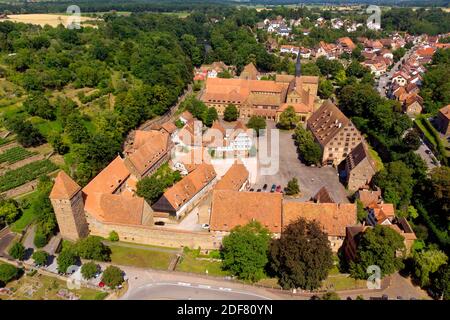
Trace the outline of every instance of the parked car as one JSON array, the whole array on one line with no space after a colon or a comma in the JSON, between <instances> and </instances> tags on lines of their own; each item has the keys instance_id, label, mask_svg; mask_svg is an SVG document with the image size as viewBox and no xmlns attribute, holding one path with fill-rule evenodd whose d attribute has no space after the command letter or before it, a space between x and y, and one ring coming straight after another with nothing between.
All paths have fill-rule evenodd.
<instances>
[{"instance_id":1,"label":"parked car","mask_svg":"<svg viewBox=\"0 0 450 320\"><path fill-rule=\"evenodd\" d=\"M275 192L276 188L276 186L274 183L271 188L270 192L273 192L271 193Z\"/></svg>"},{"instance_id":2,"label":"parked car","mask_svg":"<svg viewBox=\"0 0 450 320\"><path fill-rule=\"evenodd\" d=\"M278 185L276 188L276 192L281 192L282 191L281 186L282 185Z\"/></svg>"},{"instance_id":3,"label":"parked car","mask_svg":"<svg viewBox=\"0 0 450 320\"><path fill-rule=\"evenodd\" d=\"M252 188L248 191L253 192L254 192L254 188Z\"/></svg>"},{"instance_id":4,"label":"parked car","mask_svg":"<svg viewBox=\"0 0 450 320\"><path fill-rule=\"evenodd\" d=\"M426 153L430 155L432 152L428 149L426 149L425 152Z\"/></svg>"},{"instance_id":5,"label":"parked car","mask_svg":"<svg viewBox=\"0 0 450 320\"><path fill-rule=\"evenodd\" d=\"M268 185L266 184L265 183L262 189L265 190L268 188Z\"/></svg>"},{"instance_id":6,"label":"parked car","mask_svg":"<svg viewBox=\"0 0 450 320\"><path fill-rule=\"evenodd\" d=\"M257 189L257 192L261 192L262 190L261 189Z\"/></svg>"},{"instance_id":7,"label":"parked car","mask_svg":"<svg viewBox=\"0 0 450 320\"><path fill-rule=\"evenodd\" d=\"M210 227L210 225L206 223L204 223L203 225L202 223L202 228L205 229L209 229Z\"/></svg>"}]
</instances>

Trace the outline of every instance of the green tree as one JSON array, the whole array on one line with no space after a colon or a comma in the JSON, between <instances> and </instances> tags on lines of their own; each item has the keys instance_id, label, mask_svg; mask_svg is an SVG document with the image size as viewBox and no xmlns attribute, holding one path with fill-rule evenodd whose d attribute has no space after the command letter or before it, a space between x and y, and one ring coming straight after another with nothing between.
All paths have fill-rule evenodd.
<instances>
[{"instance_id":1,"label":"green tree","mask_svg":"<svg viewBox=\"0 0 450 320\"><path fill-rule=\"evenodd\" d=\"M298 183L298 179L294 177L289 181L288 182L285 193L287 194L285 195L297 195L300 191L299 185Z\"/></svg>"},{"instance_id":2,"label":"green tree","mask_svg":"<svg viewBox=\"0 0 450 320\"><path fill-rule=\"evenodd\" d=\"M419 133L415 130L411 130L404 136L403 141L404 145L408 147L408 149L415 151L416 150L420 147L421 143L420 137Z\"/></svg>"},{"instance_id":3,"label":"green tree","mask_svg":"<svg viewBox=\"0 0 450 320\"><path fill-rule=\"evenodd\" d=\"M239 112L237 108L234 104L230 104L225 108L224 113L224 120L229 122L237 120L239 116Z\"/></svg>"},{"instance_id":4,"label":"green tree","mask_svg":"<svg viewBox=\"0 0 450 320\"><path fill-rule=\"evenodd\" d=\"M33 260L34 258L34 263L39 266L44 266L47 264L49 256L47 252L41 250L39 251L35 251L32 256Z\"/></svg>"},{"instance_id":5,"label":"green tree","mask_svg":"<svg viewBox=\"0 0 450 320\"><path fill-rule=\"evenodd\" d=\"M209 108L208 109L205 116L204 117L204 122L207 127L211 127L214 121L218 120L218 115L217 110L213 107Z\"/></svg>"},{"instance_id":6,"label":"green tree","mask_svg":"<svg viewBox=\"0 0 450 320\"><path fill-rule=\"evenodd\" d=\"M73 265L77 262L77 257L74 252L72 248L63 248L57 258L57 269L59 273L66 273L69 267Z\"/></svg>"},{"instance_id":7,"label":"green tree","mask_svg":"<svg viewBox=\"0 0 450 320\"><path fill-rule=\"evenodd\" d=\"M0 264L0 283L4 283L5 284L12 280L17 278L19 274L19 269L18 269L14 266L10 264L5 264L7 263L3 264Z\"/></svg>"},{"instance_id":8,"label":"green tree","mask_svg":"<svg viewBox=\"0 0 450 320\"><path fill-rule=\"evenodd\" d=\"M399 209L406 209L410 202L413 192L414 181L412 176L413 172L412 169L408 168L402 161L395 161L387 164L384 169L377 173L374 178L374 183L383 190L383 198L388 203L392 203Z\"/></svg>"},{"instance_id":9,"label":"green tree","mask_svg":"<svg viewBox=\"0 0 450 320\"><path fill-rule=\"evenodd\" d=\"M296 113L293 107L294 106L289 106L280 114L279 121L277 124L278 127L282 129L289 130L294 129L299 121L299 118Z\"/></svg>"},{"instance_id":10,"label":"green tree","mask_svg":"<svg viewBox=\"0 0 450 320\"><path fill-rule=\"evenodd\" d=\"M115 288L122 284L124 282L123 271L117 267L113 266L108 266L104 271L102 277L102 282L106 284L107 286L111 288Z\"/></svg>"},{"instance_id":11,"label":"green tree","mask_svg":"<svg viewBox=\"0 0 450 320\"><path fill-rule=\"evenodd\" d=\"M34 244L37 248L41 248L45 246L48 242L48 238L47 237L42 231L43 230L39 230L35 233L34 240Z\"/></svg>"},{"instance_id":12,"label":"green tree","mask_svg":"<svg viewBox=\"0 0 450 320\"><path fill-rule=\"evenodd\" d=\"M89 236L86 238L78 240L75 246L75 250L78 256L85 259L90 259L100 261L110 261L110 257L111 251L109 247L103 244L100 237L94 236Z\"/></svg>"},{"instance_id":13,"label":"green tree","mask_svg":"<svg viewBox=\"0 0 450 320\"><path fill-rule=\"evenodd\" d=\"M446 300L450 300L450 265L446 264L441 266L437 272L432 273L430 277L431 283L430 289L432 290L433 294L436 298Z\"/></svg>"},{"instance_id":14,"label":"green tree","mask_svg":"<svg viewBox=\"0 0 450 320\"><path fill-rule=\"evenodd\" d=\"M19 242L15 242L10 248L8 253L9 253L10 256L17 260L23 260L25 256L25 247Z\"/></svg>"},{"instance_id":15,"label":"green tree","mask_svg":"<svg viewBox=\"0 0 450 320\"><path fill-rule=\"evenodd\" d=\"M381 268L381 276L389 275L397 271L403 267L402 257L397 254L405 250L404 239L398 232L386 226L381 225L377 225L373 228L367 229L358 241L357 252L357 256L355 260L350 262L350 273L354 278L361 279L367 279L368 275L367 268L373 264Z\"/></svg>"},{"instance_id":16,"label":"green tree","mask_svg":"<svg viewBox=\"0 0 450 320\"><path fill-rule=\"evenodd\" d=\"M38 116L45 119L51 120L55 120L55 106L51 105L49 101L44 94L40 93L33 93L24 101L23 105L25 109L29 114L34 116Z\"/></svg>"},{"instance_id":17,"label":"green tree","mask_svg":"<svg viewBox=\"0 0 450 320\"><path fill-rule=\"evenodd\" d=\"M357 218L360 223L366 221L368 214L367 210L365 209L363 204L360 199L356 199L357 211Z\"/></svg>"},{"instance_id":18,"label":"green tree","mask_svg":"<svg viewBox=\"0 0 450 320\"><path fill-rule=\"evenodd\" d=\"M111 241L115 241L113 242L119 241L119 236L117 232L113 230L113 231L110 232L108 240L109 239Z\"/></svg>"},{"instance_id":19,"label":"green tree","mask_svg":"<svg viewBox=\"0 0 450 320\"><path fill-rule=\"evenodd\" d=\"M436 272L441 266L446 264L448 260L447 255L443 252L439 250L435 249L429 249L413 253L414 269L414 274L419 280L420 284L422 287L426 286L430 284L430 274Z\"/></svg>"},{"instance_id":20,"label":"green tree","mask_svg":"<svg viewBox=\"0 0 450 320\"><path fill-rule=\"evenodd\" d=\"M317 164L321 163L322 159L322 151L319 145L315 142L311 132L307 131L302 127L298 126L295 131L294 135L298 150L300 156L307 165Z\"/></svg>"},{"instance_id":21,"label":"green tree","mask_svg":"<svg viewBox=\"0 0 450 320\"><path fill-rule=\"evenodd\" d=\"M252 129L256 131L256 136L260 137L259 136L260 134L260 130L262 130L266 128L266 122L264 118L259 116L252 116L249 120L247 124L247 127Z\"/></svg>"},{"instance_id":22,"label":"green tree","mask_svg":"<svg viewBox=\"0 0 450 320\"><path fill-rule=\"evenodd\" d=\"M318 93L321 98L324 99L328 99L333 95L334 91L333 83L329 80L323 79L321 79L319 83Z\"/></svg>"},{"instance_id":23,"label":"green tree","mask_svg":"<svg viewBox=\"0 0 450 320\"><path fill-rule=\"evenodd\" d=\"M69 138L72 142L73 143L80 143L87 142L88 138L89 138L89 134L84 124L80 115L76 113L71 113L67 118L67 120L65 128L65 132Z\"/></svg>"},{"instance_id":24,"label":"green tree","mask_svg":"<svg viewBox=\"0 0 450 320\"><path fill-rule=\"evenodd\" d=\"M3 222L7 224L10 224L14 222L19 218L21 214L21 210L18 203L15 200L11 199L2 199L4 200L0 200L0 225Z\"/></svg>"},{"instance_id":25,"label":"green tree","mask_svg":"<svg viewBox=\"0 0 450 320\"><path fill-rule=\"evenodd\" d=\"M332 291L333 292L328 292L323 295L322 294L321 300L341 300L339 295L336 292Z\"/></svg>"},{"instance_id":26,"label":"green tree","mask_svg":"<svg viewBox=\"0 0 450 320\"><path fill-rule=\"evenodd\" d=\"M81 268L81 273L84 279L88 280L93 278L98 271L99 271L99 267L96 263L92 262L86 262L88 263L84 263Z\"/></svg>"},{"instance_id":27,"label":"green tree","mask_svg":"<svg viewBox=\"0 0 450 320\"><path fill-rule=\"evenodd\" d=\"M223 257L222 265L225 270L229 270L232 274L237 275L240 279L249 280L254 282L260 280L264 275L264 269L268 261L267 254L270 238L270 234L268 230L263 227L259 222L254 221L244 226L238 226L233 229L228 236L224 237L222 247L221 253Z\"/></svg>"},{"instance_id":28,"label":"green tree","mask_svg":"<svg viewBox=\"0 0 450 320\"><path fill-rule=\"evenodd\" d=\"M278 277L280 285L285 289L298 288L309 290L313 290L319 288L323 280L327 277L328 273L332 266L332 253L327 234L323 232L321 226L315 221L308 222L305 218L299 218L298 220L288 225L283 231L280 239L273 240L270 247L270 266Z\"/></svg>"}]
</instances>

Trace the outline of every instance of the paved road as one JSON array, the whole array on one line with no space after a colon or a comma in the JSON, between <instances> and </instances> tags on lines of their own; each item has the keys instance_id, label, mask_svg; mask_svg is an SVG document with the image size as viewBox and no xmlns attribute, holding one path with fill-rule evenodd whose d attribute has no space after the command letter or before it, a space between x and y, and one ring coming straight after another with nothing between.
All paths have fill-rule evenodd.
<instances>
[{"instance_id":1,"label":"paved road","mask_svg":"<svg viewBox=\"0 0 450 320\"><path fill-rule=\"evenodd\" d=\"M434 159L437 161L437 160L430 149L428 147L423 141L421 138L421 144L418 150L415 151L415 153L421 157L425 162L429 170L430 170L436 167L436 163L435 165L432 159ZM438 164L439 167L439 163L437 162Z\"/></svg>"},{"instance_id":2,"label":"paved road","mask_svg":"<svg viewBox=\"0 0 450 320\"><path fill-rule=\"evenodd\" d=\"M131 293L126 295L125 299L130 300L249 300L269 300L269 298L250 292L235 290L229 288L215 287L208 285L184 283L151 283L133 290Z\"/></svg>"},{"instance_id":3,"label":"paved road","mask_svg":"<svg viewBox=\"0 0 450 320\"><path fill-rule=\"evenodd\" d=\"M396 63L394 65L391 69L391 70L387 72L379 78L378 84L377 84L376 88L379 93L382 97L386 97L386 91L388 82L390 81L394 73L398 71L400 65L403 60L407 60L412 53L416 47L412 47L405 55L405 56Z\"/></svg>"}]
</instances>

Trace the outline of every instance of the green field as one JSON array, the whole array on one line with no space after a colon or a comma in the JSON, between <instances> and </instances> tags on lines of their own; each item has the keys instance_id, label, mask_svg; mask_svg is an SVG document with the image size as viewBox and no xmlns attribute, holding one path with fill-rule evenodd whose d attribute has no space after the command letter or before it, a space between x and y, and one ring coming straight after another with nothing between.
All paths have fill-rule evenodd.
<instances>
[{"instance_id":1,"label":"green field","mask_svg":"<svg viewBox=\"0 0 450 320\"><path fill-rule=\"evenodd\" d=\"M30 157L37 154L36 152L32 152L22 147L18 146L7 150L4 152L0 154L0 163L3 163L12 164Z\"/></svg>"},{"instance_id":2,"label":"green field","mask_svg":"<svg viewBox=\"0 0 450 320\"><path fill-rule=\"evenodd\" d=\"M111 258L112 263L119 265L132 266L144 268L158 269L163 270L167 270L169 266L171 260L174 256L174 253L164 252L159 251L150 249L141 249L129 247L124 247L112 244L108 244L112 251Z\"/></svg>"},{"instance_id":3,"label":"green field","mask_svg":"<svg viewBox=\"0 0 450 320\"><path fill-rule=\"evenodd\" d=\"M217 261L200 260L200 259L191 254L185 254L182 259L181 262L177 265L176 269L177 271L190 272L202 274L206 274L206 270L208 275L219 276L230 276L229 272L222 270L221 266L221 262Z\"/></svg>"}]
</instances>

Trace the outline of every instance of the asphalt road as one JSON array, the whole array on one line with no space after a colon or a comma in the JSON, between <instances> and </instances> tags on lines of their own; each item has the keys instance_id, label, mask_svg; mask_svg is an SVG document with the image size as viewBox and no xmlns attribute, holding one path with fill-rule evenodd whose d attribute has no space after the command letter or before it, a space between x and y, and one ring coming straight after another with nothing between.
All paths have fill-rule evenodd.
<instances>
[{"instance_id":1,"label":"asphalt road","mask_svg":"<svg viewBox=\"0 0 450 320\"><path fill-rule=\"evenodd\" d=\"M124 299L129 300L250 300L269 300L269 298L253 293L221 287L215 287L207 285L184 283L150 283L127 293Z\"/></svg>"}]
</instances>

